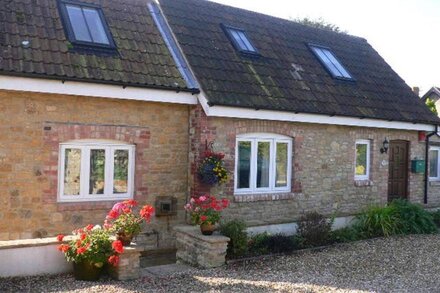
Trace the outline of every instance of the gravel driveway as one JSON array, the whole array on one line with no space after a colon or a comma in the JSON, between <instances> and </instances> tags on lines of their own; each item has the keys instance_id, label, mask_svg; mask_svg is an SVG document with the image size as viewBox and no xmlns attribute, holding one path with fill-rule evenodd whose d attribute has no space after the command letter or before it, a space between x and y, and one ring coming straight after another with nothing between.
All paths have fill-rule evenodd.
<instances>
[{"instance_id":1,"label":"gravel driveway","mask_svg":"<svg viewBox=\"0 0 440 293\"><path fill-rule=\"evenodd\" d=\"M270 256L254 260L234 263L219 269L203 270L195 269L168 277L145 277L136 281L118 282L107 279L94 283L76 281L69 275L0 279L0 292L440 292L440 235L420 235L363 241L331 247L318 252L308 251L286 256Z\"/></svg>"}]
</instances>

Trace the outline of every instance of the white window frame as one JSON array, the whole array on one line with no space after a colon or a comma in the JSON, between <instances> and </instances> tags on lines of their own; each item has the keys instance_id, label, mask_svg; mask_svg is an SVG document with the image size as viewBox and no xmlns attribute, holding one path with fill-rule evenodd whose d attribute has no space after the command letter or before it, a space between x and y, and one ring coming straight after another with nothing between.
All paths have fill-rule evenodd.
<instances>
[{"instance_id":1,"label":"white window frame","mask_svg":"<svg viewBox=\"0 0 440 293\"><path fill-rule=\"evenodd\" d=\"M355 141L355 155L354 172L354 176L355 180L369 180L370 178L370 158L371 144L371 140L359 139ZM357 145L367 145L367 149L366 156L367 156L366 161L366 174L364 175L356 175L357 157L356 153Z\"/></svg>"},{"instance_id":2,"label":"white window frame","mask_svg":"<svg viewBox=\"0 0 440 293\"><path fill-rule=\"evenodd\" d=\"M235 164L234 181L234 194L250 194L273 193L283 193L291 191L292 165L292 138L286 136L267 133L253 133L249 134L244 134L236 136ZM238 188L238 150L239 142L244 141L251 142L250 179L249 188ZM263 187L257 188L257 156L258 142L270 142L269 187ZM275 185L276 171L276 149L277 143L287 143L287 150L288 154L287 163L287 186L277 187Z\"/></svg>"},{"instance_id":3,"label":"white window frame","mask_svg":"<svg viewBox=\"0 0 440 293\"><path fill-rule=\"evenodd\" d=\"M437 151L438 153L438 158L437 173L437 177L431 177L429 173L429 180L432 181L440 181L440 147L434 146L430 146L429 148L429 152L433 151ZM427 164L429 164L429 161L431 160L428 160ZM430 172L430 167L429 170Z\"/></svg>"},{"instance_id":4,"label":"white window frame","mask_svg":"<svg viewBox=\"0 0 440 293\"><path fill-rule=\"evenodd\" d=\"M129 199L133 198L134 188L135 156L135 145L121 143L121 142L91 140L79 140L60 144L59 149L58 184L58 202L72 202L95 201L104 201ZM65 151L66 149L81 149L81 155L80 188L80 195L64 195ZM90 150L95 149L105 149L105 182L103 194L89 194L90 174ZM114 169L114 152L117 150L128 150L128 164L127 193L113 193Z\"/></svg>"}]
</instances>

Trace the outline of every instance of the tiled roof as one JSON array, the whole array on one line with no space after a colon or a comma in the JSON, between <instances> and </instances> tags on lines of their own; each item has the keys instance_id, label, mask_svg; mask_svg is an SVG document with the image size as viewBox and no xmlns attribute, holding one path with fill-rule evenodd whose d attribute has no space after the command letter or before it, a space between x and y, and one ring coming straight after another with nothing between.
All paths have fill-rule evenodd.
<instances>
[{"instance_id":1,"label":"tiled roof","mask_svg":"<svg viewBox=\"0 0 440 293\"><path fill-rule=\"evenodd\" d=\"M24 75L71 80L79 80L137 86L189 90L178 69L148 10L147 0L83 0L83 2L101 5L104 14L117 48L117 54L102 54L98 52L86 53L75 52L67 39L61 20L56 0L2 0L0 6L0 74L11 74ZM22 41L29 41L29 48L24 47Z\"/></svg>"},{"instance_id":2,"label":"tiled roof","mask_svg":"<svg viewBox=\"0 0 440 293\"><path fill-rule=\"evenodd\" d=\"M309 27L285 20L203 0L160 0L162 8L195 74L211 105L217 105L331 115L335 115L438 124L440 120L431 113L405 83L370 45L365 39L344 34ZM307 46L309 42L329 47L353 76L354 82L337 80L331 77ZM244 29L261 55L260 57L245 56L236 51L222 29L221 24Z\"/></svg>"}]
</instances>

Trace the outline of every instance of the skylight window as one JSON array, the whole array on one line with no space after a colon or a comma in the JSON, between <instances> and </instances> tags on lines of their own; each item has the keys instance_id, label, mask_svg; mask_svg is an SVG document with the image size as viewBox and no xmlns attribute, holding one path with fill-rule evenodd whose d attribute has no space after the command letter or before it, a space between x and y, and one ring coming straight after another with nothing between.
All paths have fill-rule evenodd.
<instances>
[{"instance_id":1,"label":"skylight window","mask_svg":"<svg viewBox=\"0 0 440 293\"><path fill-rule=\"evenodd\" d=\"M99 6L67 1L60 1L60 7L61 15L64 23L69 41L75 44L113 48L114 44L103 14Z\"/></svg>"},{"instance_id":2,"label":"skylight window","mask_svg":"<svg viewBox=\"0 0 440 293\"><path fill-rule=\"evenodd\" d=\"M322 47L318 46L310 45L310 47L315 55L317 56L320 62L321 62L334 78L344 79L349 80L353 80L353 78L347 70L343 66L331 51L329 48Z\"/></svg>"},{"instance_id":3,"label":"skylight window","mask_svg":"<svg viewBox=\"0 0 440 293\"><path fill-rule=\"evenodd\" d=\"M259 54L257 50L253 45L247 36L246 32L244 30L227 26L222 26L227 35L236 49L237 50L244 53L257 54Z\"/></svg>"}]
</instances>

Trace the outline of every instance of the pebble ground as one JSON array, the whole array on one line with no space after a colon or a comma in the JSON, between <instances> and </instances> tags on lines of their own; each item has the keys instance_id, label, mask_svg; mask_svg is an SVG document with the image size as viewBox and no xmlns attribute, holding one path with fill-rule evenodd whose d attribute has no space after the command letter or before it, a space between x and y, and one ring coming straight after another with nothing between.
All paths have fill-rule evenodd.
<instances>
[{"instance_id":1,"label":"pebble ground","mask_svg":"<svg viewBox=\"0 0 440 293\"><path fill-rule=\"evenodd\" d=\"M144 277L138 280L119 282L104 278L97 282L86 282L76 281L69 275L46 276L0 279L0 292L116 292L120 293L131 292L272 292L421 292L440 292L440 235L419 235L362 241L325 248L321 251L307 251L288 255L263 257L251 260L236 262L220 268L207 270L194 269L164 277Z\"/></svg>"}]
</instances>

